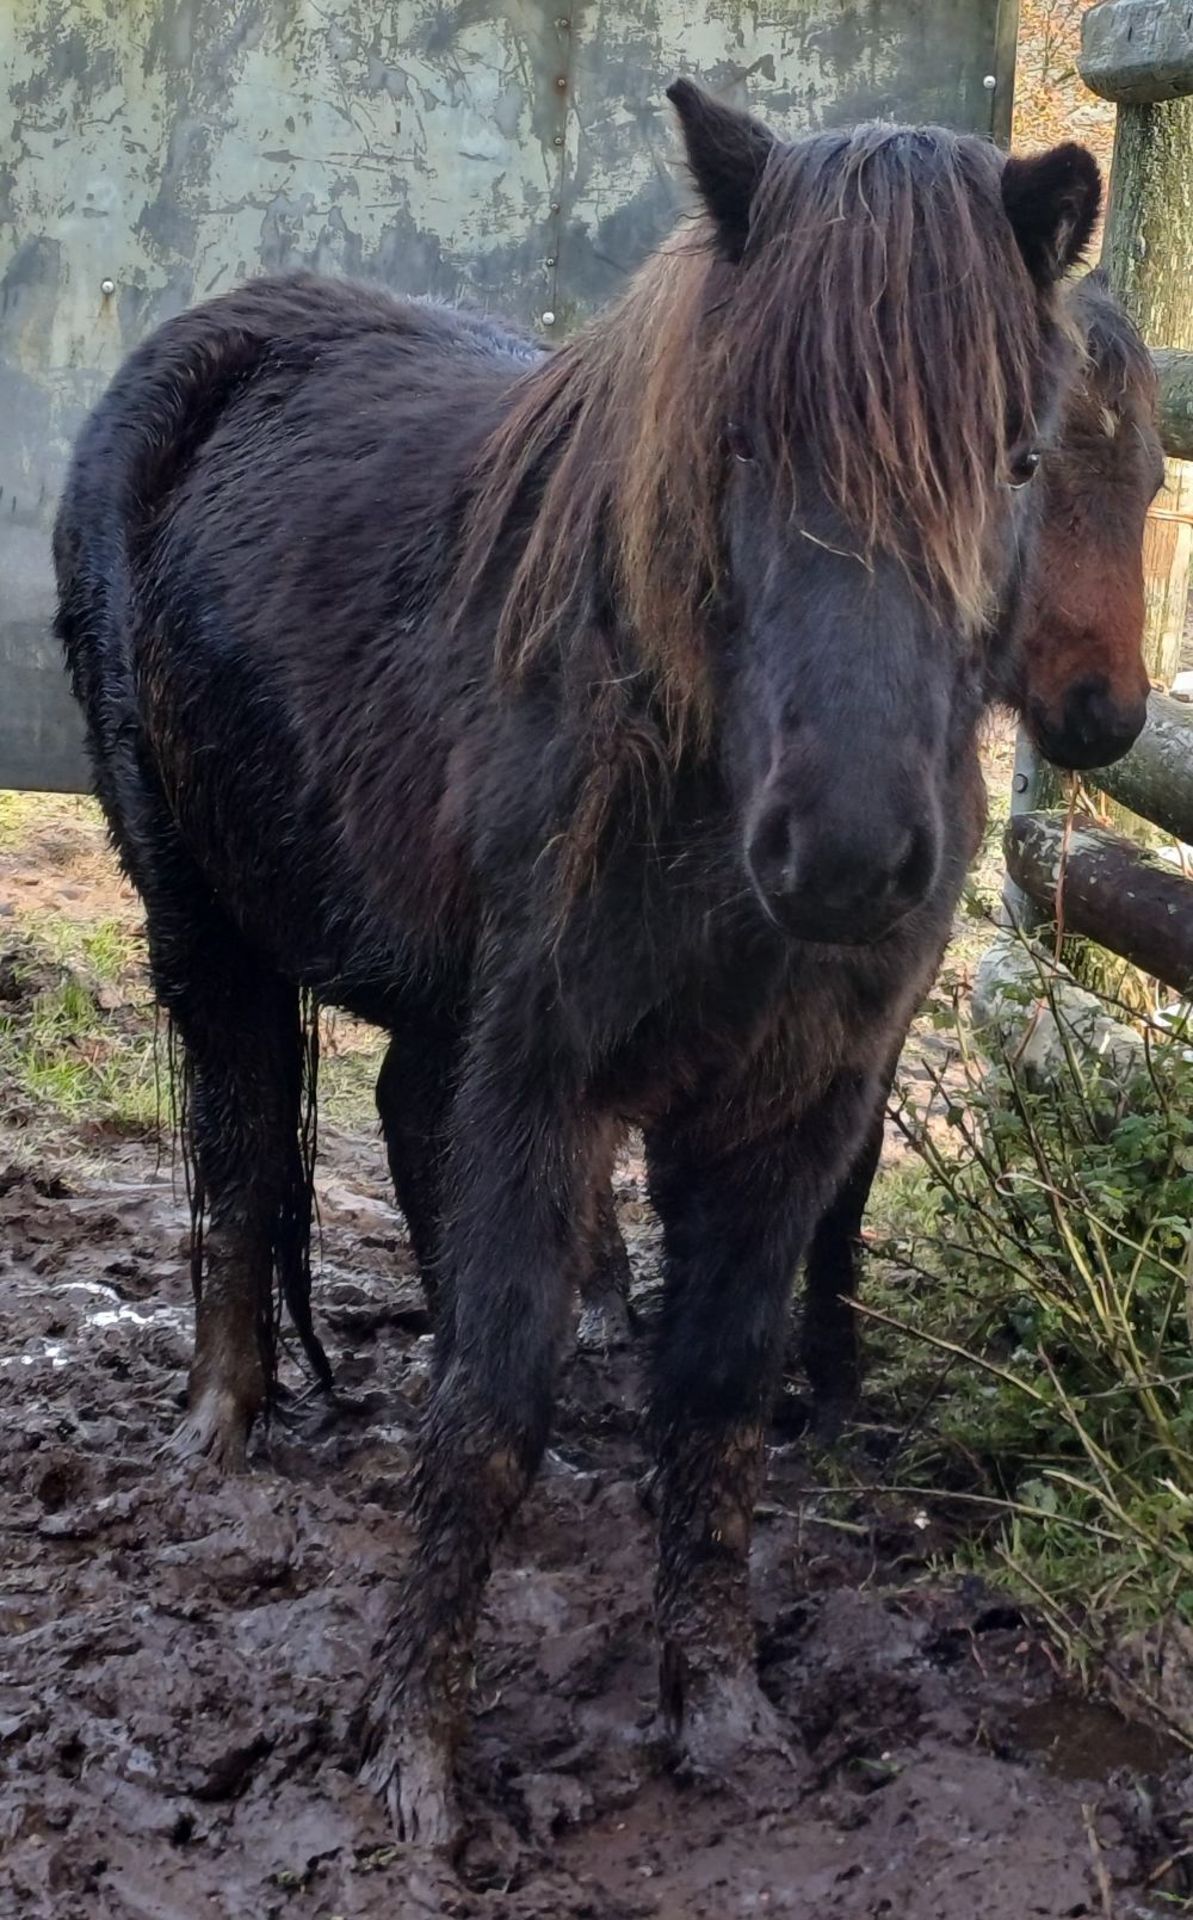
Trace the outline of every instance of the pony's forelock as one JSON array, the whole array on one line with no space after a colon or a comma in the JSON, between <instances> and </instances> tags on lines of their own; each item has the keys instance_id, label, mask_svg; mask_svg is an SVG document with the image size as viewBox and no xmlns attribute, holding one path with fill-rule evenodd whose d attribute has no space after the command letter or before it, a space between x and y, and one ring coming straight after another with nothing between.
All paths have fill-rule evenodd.
<instances>
[{"instance_id":1,"label":"pony's forelock","mask_svg":"<svg viewBox=\"0 0 1193 1920\"><path fill-rule=\"evenodd\" d=\"M853 531L864 554L893 553L952 621L972 629L989 610L989 524L998 507L1008 441L1031 431L1033 380L1040 353L1039 301L1000 203L1001 157L982 141L941 131L872 126L775 146L757 194L743 262L727 267L699 224L675 236L639 273L618 305L517 382L509 409L481 453L465 528L464 578L485 578L505 540L516 541L498 629L498 662L523 669L573 621L617 617L656 684L673 746L709 725L707 612L722 578L727 419L734 418L765 457L791 512L798 513L797 472L815 471L817 488Z\"/></svg>"}]
</instances>

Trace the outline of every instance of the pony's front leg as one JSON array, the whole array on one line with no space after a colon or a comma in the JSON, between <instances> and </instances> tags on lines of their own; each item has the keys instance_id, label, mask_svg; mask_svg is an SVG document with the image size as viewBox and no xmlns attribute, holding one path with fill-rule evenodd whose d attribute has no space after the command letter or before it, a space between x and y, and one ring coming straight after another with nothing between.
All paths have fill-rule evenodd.
<instances>
[{"instance_id":1,"label":"pony's front leg","mask_svg":"<svg viewBox=\"0 0 1193 1920\"><path fill-rule=\"evenodd\" d=\"M414 1487L415 1548L382 1642L377 1676L367 1706L365 1781L387 1799L398 1838L433 1847L451 1847L459 1829L453 1784L454 1755L467 1704L476 1623L493 1552L530 1484L547 1440L556 1370L566 1334L580 1251L578 1208L590 1184L586 1138L574 1087L564 1091L560 1061L527 1040L522 1012L511 1036L496 1028L470 1046L453 1121L446 1182L448 1206L441 1259L451 1282L450 1323L437 1332L437 1371L419 1444Z\"/></svg>"},{"instance_id":2,"label":"pony's front leg","mask_svg":"<svg viewBox=\"0 0 1193 1920\"><path fill-rule=\"evenodd\" d=\"M874 1098L868 1083L853 1077L837 1086L797 1125L780 1125L749 1139L725 1137L725 1115L742 1116L736 1100L679 1128L657 1131L648 1142L651 1192L664 1229L665 1295L652 1380L652 1417L657 1455L660 1538L656 1593L662 1718L682 1762L697 1774L732 1782L753 1751L787 1751L784 1728L757 1684L749 1593L749 1557L754 1509L763 1479L767 1420L782 1361L792 1283L810 1230L857 1147Z\"/></svg>"}]
</instances>

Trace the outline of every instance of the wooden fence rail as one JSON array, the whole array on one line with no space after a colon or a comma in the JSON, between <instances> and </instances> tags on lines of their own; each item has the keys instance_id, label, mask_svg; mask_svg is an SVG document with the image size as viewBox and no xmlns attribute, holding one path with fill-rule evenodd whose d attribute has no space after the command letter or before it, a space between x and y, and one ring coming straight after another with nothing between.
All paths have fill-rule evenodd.
<instances>
[{"instance_id":1,"label":"wooden fence rail","mask_svg":"<svg viewBox=\"0 0 1193 1920\"><path fill-rule=\"evenodd\" d=\"M1193 94L1193 7L1178 0L1113 0L1109 3L1093 7L1084 19L1080 72L1085 85L1098 96L1121 105L1150 105Z\"/></svg>"},{"instance_id":2,"label":"wooden fence rail","mask_svg":"<svg viewBox=\"0 0 1193 1920\"><path fill-rule=\"evenodd\" d=\"M1064 814L1032 812L1012 817L1004 840L1008 871L1020 891L1052 918L1060 889L1062 923L1066 933L1091 938L1186 997L1193 994L1193 881L1127 837L1104 828L1082 815L1068 828Z\"/></svg>"},{"instance_id":3,"label":"wooden fence rail","mask_svg":"<svg viewBox=\"0 0 1193 1920\"><path fill-rule=\"evenodd\" d=\"M1131 751L1116 765L1085 776L1087 785L1099 788L1134 813L1187 844L1193 845L1193 704L1154 692L1149 701L1148 721L1144 731Z\"/></svg>"},{"instance_id":4,"label":"wooden fence rail","mask_svg":"<svg viewBox=\"0 0 1193 1920\"><path fill-rule=\"evenodd\" d=\"M1081 813L1068 828L1063 812L1030 809L1013 815L1004 840L1009 878L1043 920L1058 918L1067 934L1091 938L1182 994L1193 991L1193 881L1164 853L1146 849ZM1146 728L1132 751L1114 766L1088 775L1086 780L1184 844L1193 845L1193 705L1153 692Z\"/></svg>"}]
</instances>

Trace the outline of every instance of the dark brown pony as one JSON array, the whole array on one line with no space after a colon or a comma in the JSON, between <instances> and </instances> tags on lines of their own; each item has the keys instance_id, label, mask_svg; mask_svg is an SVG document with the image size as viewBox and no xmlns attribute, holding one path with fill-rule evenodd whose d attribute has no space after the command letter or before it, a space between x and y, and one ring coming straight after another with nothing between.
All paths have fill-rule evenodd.
<instances>
[{"instance_id":1,"label":"dark brown pony","mask_svg":"<svg viewBox=\"0 0 1193 1920\"><path fill-rule=\"evenodd\" d=\"M1014 638L1002 691L1005 701L1023 715L1039 749L1056 765L1073 770L1109 765L1129 749L1144 725L1149 682L1142 655L1144 613L1143 538L1147 510L1165 475L1156 421L1157 385L1153 362L1138 331L1097 269L1074 284L1065 304L1086 356L1063 401L1055 438L1044 451L1036 488L1037 517L1026 557L1024 584L1013 618ZM856 1319L851 1309L861 1226L881 1154L885 1106L897 1064L895 1055L863 1150L812 1235L808 1255L800 1353L811 1389L814 1422L822 1437L831 1437L855 1405L860 1377ZM628 1333L626 1292L631 1274L609 1196L601 1196L596 1241L582 1287L581 1338L596 1347L617 1343ZM983 821L975 815L972 855L978 851Z\"/></svg>"},{"instance_id":2,"label":"dark brown pony","mask_svg":"<svg viewBox=\"0 0 1193 1920\"><path fill-rule=\"evenodd\" d=\"M1079 147L1006 164L990 145L937 130L866 128L787 144L683 82L672 90L703 212L690 234L649 263L618 306L552 357L485 321L316 280L264 282L171 321L131 356L82 434L56 531L60 631L86 717L98 791L146 911L155 988L186 1048L205 1233L187 1443L235 1465L271 1384L274 1278L305 1317L302 993L348 1007L393 1035L378 1092L391 1166L420 1260L440 1284L435 1374L416 1475L417 1546L393 1612L369 1704L368 1771L407 1836L440 1841L451 1831L451 1761L489 1558L541 1458L573 1292L620 1131L640 1124L665 1239L666 1299L651 1383L660 1509L659 1621L664 1715L691 1764L730 1769L744 1746L781 1737L754 1678L746 1574L751 1521L792 1273L869 1127L885 1066L952 918L981 792L975 732L1004 660L1017 552L1029 535L1031 479L1073 362L1057 289L1097 216L1098 169Z\"/></svg>"}]
</instances>

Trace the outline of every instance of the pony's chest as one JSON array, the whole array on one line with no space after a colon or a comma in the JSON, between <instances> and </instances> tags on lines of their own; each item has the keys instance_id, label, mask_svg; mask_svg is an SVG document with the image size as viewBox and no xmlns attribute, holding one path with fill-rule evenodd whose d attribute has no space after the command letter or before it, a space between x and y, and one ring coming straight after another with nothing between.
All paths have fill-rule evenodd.
<instances>
[{"instance_id":1,"label":"pony's chest","mask_svg":"<svg viewBox=\"0 0 1193 1920\"><path fill-rule=\"evenodd\" d=\"M786 1119L793 1119L817 1101L840 1074L867 1075L879 1069L914 1008L917 978L905 964L890 968L881 956L842 955L838 949L811 949L787 954L768 971L741 963L704 977L650 1009L604 1058L594 1086L598 1102L633 1124L645 1125L689 1101L732 1099L747 1085L763 1100L778 1100Z\"/></svg>"}]
</instances>

